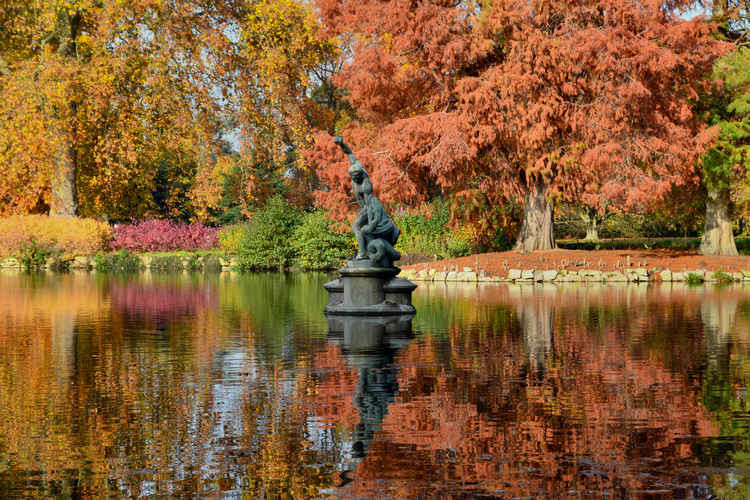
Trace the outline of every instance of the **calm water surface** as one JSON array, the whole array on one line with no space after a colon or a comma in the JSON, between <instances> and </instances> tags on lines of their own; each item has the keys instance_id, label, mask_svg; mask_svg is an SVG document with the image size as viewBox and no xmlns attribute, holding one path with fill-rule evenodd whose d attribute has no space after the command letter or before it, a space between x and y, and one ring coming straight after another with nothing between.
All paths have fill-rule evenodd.
<instances>
[{"instance_id":1,"label":"calm water surface","mask_svg":"<svg viewBox=\"0 0 750 500\"><path fill-rule=\"evenodd\" d=\"M377 349L360 350L339 333L331 333L323 313L325 275L35 275L0 273L0 498L196 497L201 498L476 498L750 498L750 412L747 388L750 377L750 288L606 286L419 286L412 335L386 335Z\"/></svg>"}]
</instances>

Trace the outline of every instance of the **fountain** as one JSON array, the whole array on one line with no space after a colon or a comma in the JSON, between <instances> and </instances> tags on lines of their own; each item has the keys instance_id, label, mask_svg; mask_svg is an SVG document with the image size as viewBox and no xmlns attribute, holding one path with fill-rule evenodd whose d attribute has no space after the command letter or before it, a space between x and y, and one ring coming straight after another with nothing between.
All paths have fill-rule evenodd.
<instances>
[{"instance_id":1,"label":"fountain","mask_svg":"<svg viewBox=\"0 0 750 500\"><path fill-rule=\"evenodd\" d=\"M325 309L325 313L331 315L366 316L412 315L416 312L411 302L411 293L417 288L415 284L405 279L396 277L401 270L392 264L400 258L400 254L394 247L401 231L393 222L378 199L374 196L372 183L363 166L340 135L333 139L348 157L351 165L349 171L352 181L352 189L356 200L361 208L355 220L352 228L358 244L358 254L347 262L346 266L340 270L340 277L324 285L329 294L329 302Z\"/></svg>"}]
</instances>

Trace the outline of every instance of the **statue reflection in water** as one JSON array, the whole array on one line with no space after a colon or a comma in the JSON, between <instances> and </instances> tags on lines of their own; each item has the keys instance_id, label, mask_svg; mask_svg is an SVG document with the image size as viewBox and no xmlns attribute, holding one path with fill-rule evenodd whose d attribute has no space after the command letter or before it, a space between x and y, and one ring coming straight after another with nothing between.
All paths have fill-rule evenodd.
<instances>
[{"instance_id":1,"label":"statue reflection in water","mask_svg":"<svg viewBox=\"0 0 750 500\"><path fill-rule=\"evenodd\" d=\"M328 316L329 328L329 341L339 345L349 364L358 370L358 383L353 400L361 418L354 430L352 450L352 463L350 469L341 473L342 486L352 481L348 475L366 456L375 434L387 414L389 404L393 402L398 391L397 368L394 362L399 350L409 344L413 338L411 315L374 317L358 316Z\"/></svg>"}]
</instances>

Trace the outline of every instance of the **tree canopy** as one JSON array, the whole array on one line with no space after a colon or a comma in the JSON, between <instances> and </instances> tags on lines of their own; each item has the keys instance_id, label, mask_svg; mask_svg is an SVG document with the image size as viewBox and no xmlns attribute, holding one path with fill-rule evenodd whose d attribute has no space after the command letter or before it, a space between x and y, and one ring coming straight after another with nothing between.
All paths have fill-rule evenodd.
<instances>
[{"instance_id":1,"label":"tree canopy","mask_svg":"<svg viewBox=\"0 0 750 500\"><path fill-rule=\"evenodd\" d=\"M120 217L143 215L156 208L151 193L157 189L158 176L192 184L195 176L214 169L224 132L236 127L243 143L255 149L281 150L280 145L303 140L309 133L303 126L309 71L335 47L316 35L312 10L295 0L191 0L177 3L165 0L119 0L107 3L96 0L47 0L31 3L19 0L8 0L2 22L0 52L0 163L6 166L7 181L0 188L1 211L11 213L46 210L63 215L82 213ZM198 182L191 194L201 208L217 201L209 195L214 186ZM186 188L163 199L173 206L191 190Z\"/></svg>"},{"instance_id":2,"label":"tree canopy","mask_svg":"<svg viewBox=\"0 0 750 500\"><path fill-rule=\"evenodd\" d=\"M584 200L595 206L605 199L618 202L625 209L643 204L696 172L695 163L712 138L692 109L714 60L728 50L728 45L712 37L713 26L700 18L687 20L679 15L693 2L628 2L612 0L573 2L560 0L472 2L442 2L318 0L324 25L354 54L336 81L348 90L359 119L344 130L361 150L377 184L396 187L383 198L404 202L418 202L436 191L455 196L469 193L496 201L525 197L526 211L517 247L526 251L553 247L551 210L554 201ZM321 175L340 195L320 194L319 202L331 206L344 199L344 163L321 135L309 158L322 166Z\"/></svg>"}]
</instances>

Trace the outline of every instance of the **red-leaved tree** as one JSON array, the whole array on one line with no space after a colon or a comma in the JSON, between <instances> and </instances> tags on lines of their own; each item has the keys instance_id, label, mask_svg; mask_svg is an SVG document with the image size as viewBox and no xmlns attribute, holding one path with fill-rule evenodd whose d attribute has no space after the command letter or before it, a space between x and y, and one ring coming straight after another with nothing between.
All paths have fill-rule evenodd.
<instances>
[{"instance_id":1,"label":"red-leaved tree","mask_svg":"<svg viewBox=\"0 0 750 500\"><path fill-rule=\"evenodd\" d=\"M712 138L691 110L714 60L729 48L711 37L713 26L700 19L686 20L680 14L694 2L687 0L478 0L317 0L324 27L353 53L336 83L346 88L359 119L339 131L354 145L384 200L416 204L438 194L478 193L494 202L524 199L524 215L516 249L527 251L554 248L553 211L555 201L598 205L607 200L629 209L661 196L671 187L697 175L695 162ZM321 133L309 157L329 191L319 194L319 202L332 208L349 198L344 157L330 145L330 138Z\"/></svg>"}]
</instances>

